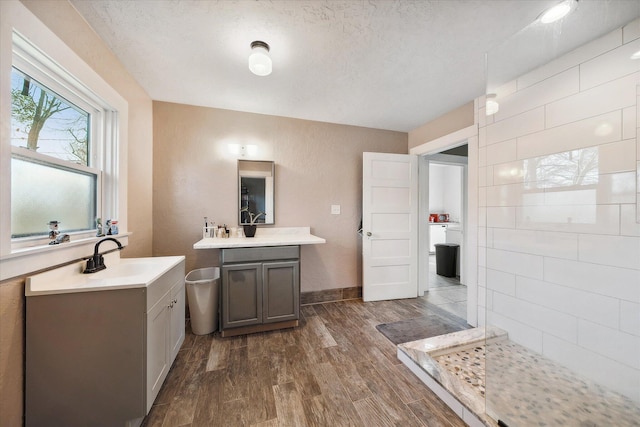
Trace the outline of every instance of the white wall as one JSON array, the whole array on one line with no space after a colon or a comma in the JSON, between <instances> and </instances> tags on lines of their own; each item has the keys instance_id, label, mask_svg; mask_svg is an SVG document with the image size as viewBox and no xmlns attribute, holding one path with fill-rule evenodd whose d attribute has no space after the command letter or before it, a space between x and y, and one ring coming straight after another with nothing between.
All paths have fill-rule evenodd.
<instances>
[{"instance_id":1,"label":"white wall","mask_svg":"<svg viewBox=\"0 0 640 427\"><path fill-rule=\"evenodd\" d=\"M486 119L483 108L479 113L479 197L480 233L479 263L485 274L480 274L479 305L486 303L487 323L506 329L511 339L569 367L575 371L640 402L640 225L636 221L636 163L640 158L638 95L640 60L630 61L630 55L640 49L640 24L639 20L513 81L499 91L500 112ZM584 171L588 159L595 161L586 177L571 184L579 158Z\"/></svg>"},{"instance_id":2,"label":"white wall","mask_svg":"<svg viewBox=\"0 0 640 427\"><path fill-rule=\"evenodd\" d=\"M250 141L258 146L258 159L275 161L275 222L278 227L310 226L312 233L328 240L325 245L307 245L301 249L301 292L310 292L362 286L361 239L356 232L362 216L362 152L407 153L407 133L396 132L178 104L157 101L153 103L154 133L153 165L154 171L153 221L155 230L162 230L163 238L154 239L153 252L155 256L182 254L186 256L186 270L219 264L219 250L193 250L193 243L199 240L203 215L219 224L235 226L237 222L237 157L229 154L226 144ZM330 207L334 204L341 205L341 215L332 215Z\"/></svg>"},{"instance_id":3,"label":"white wall","mask_svg":"<svg viewBox=\"0 0 640 427\"><path fill-rule=\"evenodd\" d=\"M444 199L445 167L444 165L430 163L429 170L429 207L430 213L445 213Z\"/></svg>"},{"instance_id":4,"label":"white wall","mask_svg":"<svg viewBox=\"0 0 640 427\"><path fill-rule=\"evenodd\" d=\"M449 213L451 222L460 222L462 218L462 166L456 166L448 165L445 169L445 181L444 206L446 210L445 213Z\"/></svg>"},{"instance_id":5,"label":"white wall","mask_svg":"<svg viewBox=\"0 0 640 427\"><path fill-rule=\"evenodd\" d=\"M457 166L434 163L432 161L429 168L429 207L430 213L449 213L451 222L459 222L462 218L462 177L461 166Z\"/></svg>"}]
</instances>

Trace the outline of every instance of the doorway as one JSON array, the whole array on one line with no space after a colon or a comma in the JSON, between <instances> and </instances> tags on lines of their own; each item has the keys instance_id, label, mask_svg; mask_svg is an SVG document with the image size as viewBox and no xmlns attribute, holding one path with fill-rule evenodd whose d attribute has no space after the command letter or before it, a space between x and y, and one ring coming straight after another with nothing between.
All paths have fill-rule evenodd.
<instances>
[{"instance_id":1,"label":"doorway","mask_svg":"<svg viewBox=\"0 0 640 427\"><path fill-rule=\"evenodd\" d=\"M478 243L478 156L479 152L477 126L476 124L410 149L409 155L395 155L409 159L413 158L417 167L402 167L403 177L399 182L416 182L415 191L390 191L380 187L376 174L369 176L363 168L363 221L362 225L363 241L363 300L366 288L380 283L380 279L389 284L388 288L394 288L399 278L406 282L412 280L415 294L423 297L429 290L429 240L430 236L428 219L429 215L428 186L429 182L428 171L430 156L438 156L438 162L464 164L463 156L443 152L451 149L467 145L468 161L464 167L463 182L466 194L463 198L464 209L460 274L467 288L467 306L466 325L478 326L478 300L479 254L484 258L484 252L480 254ZM364 274L368 268L378 267L371 257L380 240L390 236L394 239L408 239L406 244L400 242L393 252L402 255L403 270L390 275L376 274ZM379 221L375 221L366 202L369 198L382 201ZM389 176L389 169L374 162L370 171L384 172L381 177ZM415 215L404 212L400 218L396 213L397 208L410 205L416 211ZM370 300L402 298L411 297L400 295L384 295ZM392 221L384 220L392 213L396 218ZM414 262L404 262L410 254ZM384 157L384 153L368 153L373 154ZM363 165L368 163L363 156ZM400 168L392 167L397 173ZM455 161L448 156L457 157Z\"/></svg>"},{"instance_id":2,"label":"doorway","mask_svg":"<svg viewBox=\"0 0 640 427\"><path fill-rule=\"evenodd\" d=\"M423 156L424 173L428 175L428 185L420 189L426 193L422 195L426 200L426 214L419 217L420 225L429 230L429 260L427 270L427 286L425 296L426 300L451 314L467 321L467 310L466 263L464 238L466 219L467 195L466 186L467 164L467 143L452 149L429 155ZM457 249L449 246L457 244Z\"/></svg>"},{"instance_id":3,"label":"doorway","mask_svg":"<svg viewBox=\"0 0 640 427\"><path fill-rule=\"evenodd\" d=\"M467 310L466 323L471 326L477 326L484 323L484 319L479 319L478 301L485 301L484 294L479 296L479 277L484 277L484 267L485 251L479 247L479 238L485 234L479 232L479 180L483 177L479 176L479 163L480 152L477 123L443 136L428 141L411 148L408 153L419 156L419 181L420 195L419 218L428 218L428 200L423 189L428 188L428 175L422 171L429 165L426 156L439 154L467 144L467 160L465 181L467 196L464 201L466 216L464 226L462 260L462 273L467 290ZM419 296L428 291L429 266L428 259L428 229L424 222L419 229L419 273L418 277L419 285Z\"/></svg>"}]
</instances>

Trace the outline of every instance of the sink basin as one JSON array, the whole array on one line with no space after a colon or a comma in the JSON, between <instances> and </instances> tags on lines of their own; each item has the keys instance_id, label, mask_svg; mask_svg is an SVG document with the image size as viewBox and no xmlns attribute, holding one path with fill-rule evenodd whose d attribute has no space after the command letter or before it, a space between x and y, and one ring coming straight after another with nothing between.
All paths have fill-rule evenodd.
<instances>
[{"instance_id":1,"label":"sink basin","mask_svg":"<svg viewBox=\"0 0 640 427\"><path fill-rule=\"evenodd\" d=\"M96 273L86 274L87 278L91 280L113 278L127 277L145 275L157 269L158 262L133 260L130 262L122 262L114 266L107 265L107 268Z\"/></svg>"},{"instance_id":2,"label":"sink basin","mask_svg":"<svg viewBox=\"0 0 640 427\"><path fill-rule=\"evenodd\" d=\"M184 260L184 256L153 257L141 258L119 258L119 252L105 254L104 261L107 268L96 273L83 274L86 267L86 261L81 261L26 278L25 296L81 292L86 292L116 289L146 287L157 278L176 265Z\"/></svg>"}]
</instances>

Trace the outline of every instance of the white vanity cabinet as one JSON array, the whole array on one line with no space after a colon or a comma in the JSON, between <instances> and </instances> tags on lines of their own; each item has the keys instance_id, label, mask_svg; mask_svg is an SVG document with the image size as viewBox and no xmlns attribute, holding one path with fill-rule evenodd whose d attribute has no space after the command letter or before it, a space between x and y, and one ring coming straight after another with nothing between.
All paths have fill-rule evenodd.
<instances>
[{"instance_id":1,"label":"white vanity cabinet","mask_svg":"<svg viewBox=\"0 0 640 427\"><path fill-rule=\"evenodd\" d=\"M108 263L108 268L102 272L53 285L49 278L61 279L54 274L42 273L27 280L26 307L25 426L138 426L149 411L184 339L185 321L184 257L160 257L137 265L147 265L148 271L144 274L119 277L117 265ZM128 260L123 260L120 265L126 265Z\"/></svg>"},{"instance_id":2,"label":"white vanity cabinet","mask_svg":"<svg viewBox=\"0 0 640 427\"><path fill-rule=\"evenodd\" d=\"M147 295L147 311L146 318L147 324L146 391L146 411L149 411L185 338L185 302L184 263L181 269L176 267L152 284Z\"/></svg>"}]
</instances>

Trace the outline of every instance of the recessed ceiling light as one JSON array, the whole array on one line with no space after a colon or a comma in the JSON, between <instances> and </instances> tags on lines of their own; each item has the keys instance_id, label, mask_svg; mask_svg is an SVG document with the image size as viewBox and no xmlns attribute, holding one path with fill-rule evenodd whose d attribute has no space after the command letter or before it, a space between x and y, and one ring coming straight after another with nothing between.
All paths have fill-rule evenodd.
<instances>
[{"instance_id":1,"label":"recessed ceiling light","mask_svg":"<svg viewBox=\"0 0 640 427\"><path fill-rule=\"evenodd\" d=\"M640 50L637 51L630 56L630 59L635 60L640 59Z\"/></svg>"},{"instance_id":2,"label":"recessed ceiling light","mask_svg":"<svg viewBox=\"0 0 640 427\"><path fill-rule=\"evenodd\" d=\"M543 12L539 19L543 23L547 24L552 23L561 19L567 15L571 11L572 7L576 0L566 0L560 3L559 3Z\"/></svg>"}]
</instances>

